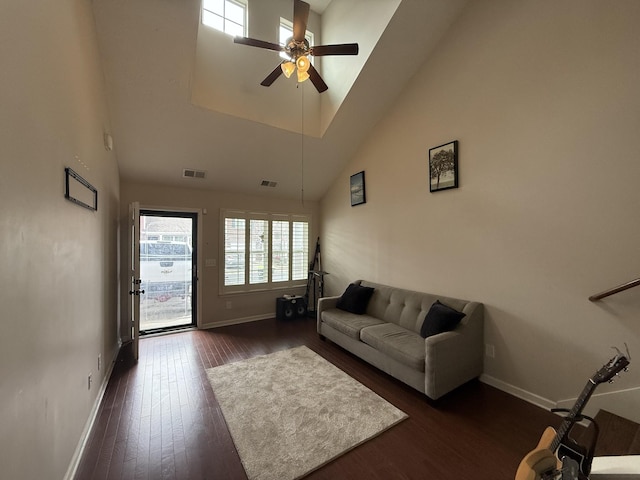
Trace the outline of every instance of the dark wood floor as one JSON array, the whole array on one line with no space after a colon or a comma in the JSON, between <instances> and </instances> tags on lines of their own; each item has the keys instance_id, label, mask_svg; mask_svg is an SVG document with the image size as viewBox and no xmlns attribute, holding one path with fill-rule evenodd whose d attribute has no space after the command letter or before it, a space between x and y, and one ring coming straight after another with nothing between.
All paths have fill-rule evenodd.
<instances>
[{"instance_id":1,"label":"dark wood floor","mask_svg":"<svg viewBox=\"0 0 640 480\"><path fill-rule=\"evenodd\" d=\"M540 435L547 425L558 426L557 416L477 381L467 384L435 402L365 363L332 343L318 339L313 319L286 321L269 320L203 331L190 331L142 339L140 343L140 361L132 362L130 352L125 347L119 355L97 419L79 467L76 479L247 479L213 392L205 374L206 368L301 345L306 345L408 414L410 418L309 475L307 479L422 479L453 480L512 479L522 457L537 444Z\"/></svg>"}]
</instances>

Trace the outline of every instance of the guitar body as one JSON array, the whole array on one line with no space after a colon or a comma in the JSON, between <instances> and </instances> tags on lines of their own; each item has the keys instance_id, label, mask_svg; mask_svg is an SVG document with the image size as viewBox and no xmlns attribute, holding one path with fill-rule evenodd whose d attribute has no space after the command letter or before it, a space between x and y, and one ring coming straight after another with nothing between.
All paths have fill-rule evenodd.
<instances>
[{"instance_id":1,"label":"guitar body","mask_svg":"<svg viewBox=\"0 0 640 480\"><path fill-rule=\"evenodd\" d=\"M627 357L615 347L617 354L590 378L574 406L569 412L557 432L551 426L545 429L536 448L527 454L520 463L515 476L515 480L544 480L556 477L558 472L562 473L563 479L568 472L574 478L587 478L591 468L592 449L586 450L569 438L568 433L578 418L582 418L580 414L583 408L595 389L596 386L607 381L611 381L621 370L625 370L629 363L627 349ZM563 469L566 461L567 468ZM571 474L575 470L577 475Z\"/></svg>"},{"instance_id":2,"label":"guitar body","mask_svg":"<svg viewBox=\"0 0 640 480\"><path fill-rule=\"evenodd\" d=\"M593 457L592 452L590 452L585 448L567 436L559 446L557 453L558 458L562 458L566 456L576 461L579 466L580 472L586 476L590 474Z\"/></svg>"},{"instance_id":3,"label":"guitar body","mask_svg":"<svg viewBox=\"0 0 640 480\"><path fill-rule=\"evenodd\" d=\"M515 480L539 480L544 478L544 474L551 472L560 468L561 464L556 456L550 449L551 444L556 436L556 431L551 427L547 427L543 433L537 447L526 455L520 463L515 476Z\"/></svg>"}]
</instances>

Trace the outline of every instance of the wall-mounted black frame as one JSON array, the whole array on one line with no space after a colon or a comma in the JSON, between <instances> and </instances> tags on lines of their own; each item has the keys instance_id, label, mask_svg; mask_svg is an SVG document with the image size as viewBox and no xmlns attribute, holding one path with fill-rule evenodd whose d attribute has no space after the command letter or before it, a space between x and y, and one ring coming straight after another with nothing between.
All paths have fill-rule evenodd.
<instances>
[{"instance_id":1,"label":"wall-mounted black frame","mask_svg":"<svg viewBox=\"0 0 640 480\"><path fill-rule=\"evenodd\" d=\"M366 203L365 178L365 171L360 172L350 176L350 188L351 206L359 205Z\"/></svg>"},{"instance_id":2,"label":"wall-mounted black frame","mask_svg":"<svg viewBox=\"0 0 640 480\"><path fill-rule=\"evenodd\" d=\"M458 188L458 142L457 140L429 149L429 180L430 192L434 192L454 188Z\"/></svg>"},{"instance_id":3,"label":"wall-mounted black frame","mask_svg":"<svg viewBox=\"0 0 640 480\"><path fill-rule=\"evenodd\" d=\"M93 211L97 211L98 205L98 192L91 184L70 168L66 166L65 171L65 198L77 204Z\"/></svg>"}]
</instances>

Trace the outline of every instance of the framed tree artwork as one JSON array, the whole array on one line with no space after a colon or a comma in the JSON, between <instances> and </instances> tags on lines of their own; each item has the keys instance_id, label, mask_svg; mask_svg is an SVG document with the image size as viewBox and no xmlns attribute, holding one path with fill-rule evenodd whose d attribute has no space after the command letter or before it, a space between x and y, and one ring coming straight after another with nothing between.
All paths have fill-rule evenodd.
<instances>
[{"instance_id":1,"label":"framed tree artwork","mask_svg":"<svg viewBox=\"0 0 640 480\"><path fill-rule=\"evenodd\" d=\"M365 175L364 171L360 172L350 176L350 188L351 206L354 206L366 203L365 182Z\"/></svg>"},{"instance_id":2,"label":"framed tree artwork","mask_svg":"<svg viewBox=\"0 0 640 480\"><path fill-rule=\"evenodd\" d=\"M434 192L458 187L458 142L457 140L429 149L429 178L430 192Z\"/></svg>"}]
</instances>

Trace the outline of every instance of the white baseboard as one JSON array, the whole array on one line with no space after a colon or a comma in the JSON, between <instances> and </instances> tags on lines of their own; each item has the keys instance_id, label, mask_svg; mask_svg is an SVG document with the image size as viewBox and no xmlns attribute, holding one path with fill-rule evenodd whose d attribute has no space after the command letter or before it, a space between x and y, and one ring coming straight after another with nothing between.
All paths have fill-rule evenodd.
<instances>
[{"instance_id":1,"label":"white baseboard","mask_svg":"<svg viewBox=\"0 0 640 480\"><path fill-rule=\"evenodd\" d=\"M232 319L220 322L215 322L203 324L197 328L204 329L208 329L227 326L235 325L270 319L275 318L273 313L268 314L264 314L247 317Z\"/></svg>"},{"instance_id":2,"label":"white baseboard","mask_svg":"<svg viewBox=\"0 0 640 480\"><path fill-rule=\"evenodd\" d=\"M584 414L594 417L601 409L640 424L640 411L637 406L640 405L640 387L632 388L593 394L589 400L583 411ZM561 407L571 408L578 398L574 398L558 401L558 406Z\"/></svg>"},{"instance_id":3,"label":"white baseboard","mask_svg":"<svg viewBox=\"0 0 640 480\"><path fill-rule=\"evenodd\" d=\"M640 424L640 411L637 407L640 403L640 387L596 394L591 397L588 403L584 408L583 413L594 417L601 408L612 413ZM485 374L480 375L480 381L528 402L547 410L554 408L566 408L570 409L575 403L578 397L562 400L555 402L522 389Z\"/></svg>"},{"instance_id":4,"label":"white baseboard","mask_svg":"<svg viewBox=\"0 0 640 480\"><path fill-rule=\"evenodd\" d=\"M556 403L550 400L517 387L485 374L480 375L480 381L528 402L546 410L550 410L556 407Z\"/></svg>"},{"instance_id":5,"label":"white baseboard","mask_svg":"<svg viewBox=\"0 0 640 480\"><path fill-rule=\"evenodd\" d=\"M78 444L63 480L73 480L76 474L83 454L103 400L107 385L113 370L119 351L122 342L119 340L116 348L112 355L112 359L108 364L108 368L105 374L99 390L82 433Z\"/></svg>"}]
</instances>

